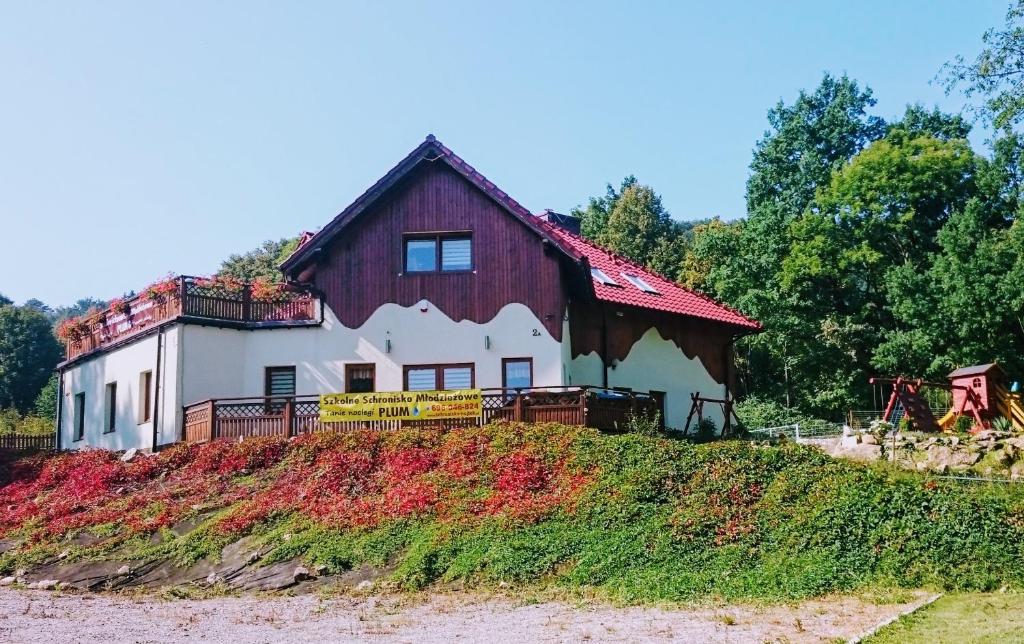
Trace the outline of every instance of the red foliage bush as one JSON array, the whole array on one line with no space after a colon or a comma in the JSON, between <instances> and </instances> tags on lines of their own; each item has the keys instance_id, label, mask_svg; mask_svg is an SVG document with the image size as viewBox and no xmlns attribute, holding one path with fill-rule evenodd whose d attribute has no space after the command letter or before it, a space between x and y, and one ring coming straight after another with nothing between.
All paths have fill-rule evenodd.
<instances>
[{"instance_id":1,"label":"red foliage bush","mask_svg":"<svg viewBox=\"0 0 1024 644\"><path fill-rule=\"evenodd\" d=\"M571 509L587 477L570 471L562 461L546 459L523 448L500 454L493 454L487 427L446 432L429 430L359 431L305 435L294 439L262 438L233 442L221 441L200 445L178 445L151 456L140 456L125 464L110 452L91 450L17 461L9 469L10 482L0 488L0 536L26 527L32 540L57 539L75 530L111 523L123 525L122 534L145 533L169 526L203 509L230 508L215 527L220 534L238 534L278 513L297 512L329 525L341 527L373 526L412 515L434 515L443 520L466 521L498 513L517 520L533 521L558 508Z\"/></svg>"}]
</instances>

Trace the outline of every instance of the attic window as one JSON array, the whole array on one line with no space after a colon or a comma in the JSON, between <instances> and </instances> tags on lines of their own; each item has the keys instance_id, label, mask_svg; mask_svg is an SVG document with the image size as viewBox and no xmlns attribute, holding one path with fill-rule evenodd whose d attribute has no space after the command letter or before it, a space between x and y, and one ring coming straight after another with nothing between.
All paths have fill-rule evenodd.
<instances>
[{"instance_id":1,"label":"attic window","mask_svg":"<svg viewBox=\"0 0 1024 644\"><path fill-rule=\"evenodd\" d=\"M598 268L591 268L591 272L593 279L604 285L614 286L618 286L620 285L616 282L603 271Z\"/></svg>"},{"instance_id":2,"label":"attic window","mask_svg":"<svg viewBox=\"0 0 1024 644\"><path fill-rule=\"evenodd\" d=\"M653 294L660 294L657 290L636 274L624 272L620 274L630 283L637 288L645 292Z\"/></svg>"}]
</instances>

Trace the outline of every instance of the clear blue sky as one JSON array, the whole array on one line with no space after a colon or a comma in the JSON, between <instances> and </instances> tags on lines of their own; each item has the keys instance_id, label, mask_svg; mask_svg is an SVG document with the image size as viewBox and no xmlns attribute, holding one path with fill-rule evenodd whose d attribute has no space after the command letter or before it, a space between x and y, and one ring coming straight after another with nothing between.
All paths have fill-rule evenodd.
<instances>
[{"instance_id":1,"label":"clear blue sky","mask_svg":"<svg viewBox=\"0 0 1024 644\"><path fill-rule=\"evenodd\" d=\"M983 29L1002 23L1006 1L737 2L415 2L5 2L0 7L0 290L19 303L32 296L57 306L87 295L108 298L142 286L168 272L211 273L226 255L324 224L431 132L530 209L568 210L630 173L655 187L676 219L743 216L743 191L752 148L765 129L767 108L817 84L823 72L846 73L875 89L880 116L893 117L914 100L958 111L964 103L929 82L946 59L978 51Z\"/></svg>"}]
</instances>

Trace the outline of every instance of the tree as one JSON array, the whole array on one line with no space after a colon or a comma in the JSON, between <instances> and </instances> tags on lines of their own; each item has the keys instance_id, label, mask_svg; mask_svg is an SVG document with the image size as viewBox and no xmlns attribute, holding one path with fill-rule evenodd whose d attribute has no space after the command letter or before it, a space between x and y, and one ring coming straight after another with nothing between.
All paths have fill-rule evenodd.
<instances>
[{"instance_id":1,"label":"tree","mask_svg":"<svg viewBox=\"0 0 1024 644\"><path fill-rule=\"evenodd\" d=\"M992 27L982 35L983 48L973 61L968 61L962 56L958 56L951 62L945 64L939 74L948 94L961 87L967 97L978 96L984 99L982 105L973 108L976 113L998 130L1008 129L1019 123L1024 116L1024 0L1017 0L1008 8L1002 29Z\"/></svg>"},{"instance_id":2,"label":"tree","mask_svg":"<svg viewBox=\"0 0 1024 644\"><path fill-rule=\"evenodd\" d=\"M913 138L921 136L927 136L945 141L956 139L966 139L972 129L970 123L960 115L944 113L936 107L929 111L920 104L908 105L902 119L889 125L885 138L891 140L897 140L901 138Z\"/></svg>"},{"instance_id":3,"label":"tree","mask_svg":"<svg viewBox=\"0 0 1024 644\"><path fill-rule=\"evenodd\" d=\"M627 187L621 192L609 213L605 228L597 239L599 243L643 265L649 265L660 244L665 243L668 236L673 230L668 212L664 208L660 198L650 186L632 185Z\"/></svg>"},{"instance_id":4,"label":"tree","mask_svg":"<svg viewBox=\"0 0 1024 644\"><path fill-rule=\"evenodd\" d=\"M59 390L59 379L57 373L52 373L46 384L40 391L34 402L33 409L36 415L48 419L56 419Z\"/></svg>"},{"instance_id":5,"label":"tree","mask_svg":"<svg viewBox=\"0 0 1024 644\"><path fill-rule=\"evenodd\" d=\"M890 272L886 282L895 326L876 350L873 363L880 370L938 379L956 367L999 360L1010 373L1024 373L1024 326L1024 297L1020 285L1024 279L1024 231L1016 217L1020 210L1021 158L1024 148L1019 136L1011 132L991 142L991 159L978 158L975 174L976 195L949 218L937 235L938 247L927 270L907 266Z\"/></svg>"},{"instance_id":6,"label":"tree","mask_svg":"<svg viewBox=\"0 0 1024 644\"><path fill-rule=\"evenodd\" d=\"M53 313L52 309L43 302L35 298L24 301L23 307L34 310L49 316Z\"/></svg>"},{"instance_id":7,"label":"tree","mask_svg":"<svg viewBox=\"0 0 1024 644\"><path fill-rule=\"evenodd\" d=\"M43 313L23 307L5 306L0 308L0 408L13 407L23 412L29 409L45 384L62 355L61 346L54 335L50 322Z\"/></svg>"},{"instance_id":8,"label":"tree","mask_svg":"<svg viewBox=\"0 0 1024 644\"><path fill-rule=\"evenodd\" d=\"M251 251L241 254L233 254L222 263L217 275L233 277L242 280L250 281L260 278L279 283L285 279L278 267L298 246L298 238L283 238L277 241L267 240L259 247Z\"/></svg>"},{"instance_id":9,"label":"tree","mask_svg":"<svg viewBox=\"0 0 1024 644\"><path fill-rule=\"evenodd\" d=\"M13 304L13 301L8 298L1 293L0 294L0 307L11 305Z\"/></svg>"},{"instance_id":10,"label":"tree","mask_svg":"<svg viewBox=\"0 0 1024 644\"><path fill-rule=\"evenodd\" d=\"M575 207L570 213L581 219L581 236L586 239L597 240L605 232L611 211L620 198L621 193L630 187L637 185L636 176L630 175L623 179L617 191L611 184L606 184L606 194L602 197L590 197L586 208Z\"/></svg>"},{"instance_id":11,"label":"tree","mask_svg":"<svg viewBox=\"0 0 1024 644\"><path fill-rule=\"evenodd\" d=\"M867 109L876 104L870 88L860 89L857 82L844 75L837 79L826 73L814 93L800 92L792 107L780 102L768 112L769 129L755 147L746 193L748 213L752 214L768 206L792 216L801 213L813 198L817 188L827 183L833 170L844 163L871 141L881 137L885 131L885 122L880 117L867 115Z\"/></svg>"},{"instance_id":12,"label":"tree","mask_svg":"<svg viewBox=\"0 0 1024 644\"><path fill-rule=\"evenodd\" d=\"M867 112L875 103L871 90L844 76L837 78L826 74L814 92L801 91L792 106L781 102L768 111L769 128L755 147L747 187L747 218L730 229L709 229L707 239L694 242L694 253L683 262L692 269L687 278L692 282L701 279L709 293L763 322L766 332L743 339L737 345L740 391L759 392L762 396L814 411L836 410L836 391L843 391L851 375L842 372L843 384L824 383L838 373L835 363L816 354L827 337L837 341L846 336L847 326L827 319L827 311L818 310L794 291L783 289L781 268L792 246L791 224L807 210L818 190L828 185L833 173L869 144L885 134L887 127L882 119ZM708 266L702 279L692 272L693 266ZM717 248L717 257L708 253ZM838 347L831 353L842 354Z\"/></svg>"},{"instance_id":13,"label":"tree","mask_svg":"<svg viewBox=\"0 0 1024 644\"><path fill-rule=\"evenodd\" d=\"M589 239L644 266L674 279L679 271L693 222L675 222L662 204L660 196L649 186L641 185L632 174L623 179L618 190L608 184L604 197L591 197L586 208L575 208L571 213L581 219L581 233L584 238Z\"/></svg>"},{"instance_id":14,"label":"tree","mask_svg":"<svg viewBox=\"0 0 1024 644\"><path fill-rule=\"evenodd\" d=\"M54 322L58 322L64 319L83 316L94 310L100 310L105 309L108 305L108 301L95 298L88 297L80 299L70 306L61 306L56 308L53 312L51 316Z\"/></svg>"},{"instance_id":15,"label":"tree","mask_svg":"<svg viewBox=\"0 0 1024 644\"><path fill-rule=\"evenodd\" d=\"M851 235L850 243L876 252L879 261L891 263L904 262L920 263L928 252L935 249L937 232L952 213L962 209L975 190L974 177L978 160L965 139L944 141L925 135L909 138L904 131L897 129L896 136L875 142L836 172L828 186L819 192L811 210L835 221Z\"/></svg>"}]
</instances>

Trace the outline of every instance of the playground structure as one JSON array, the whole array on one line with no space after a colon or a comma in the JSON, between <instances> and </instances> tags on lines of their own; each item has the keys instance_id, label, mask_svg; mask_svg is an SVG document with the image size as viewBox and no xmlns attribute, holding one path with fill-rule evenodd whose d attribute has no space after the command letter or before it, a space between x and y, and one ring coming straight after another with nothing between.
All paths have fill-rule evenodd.
<instances>
[{"instance_id":1,"label":"playground structure","mask_svg":"<svg viewBox=\"0 0 1024 644\"><path fill-rule=\"evenodd\" d=\"M723 426L720 434L722 438L730 437L733 433L733 420L737 428L741 424L736 414L733 401L729 399L721 399L702 397L699 392L691 393L691 406L683 430L683 436L687 436L695 416L697 420L695 427L698 431L704 420L704 403L720 406L723 417Z\"/></svg>"},{"instance_id":2,"label":"playground structure","mask_svg":"<svg viewBox=\"0 0 1024 644\"><path fill-rule=\"evenodd\" d=\"M1015 385L1007 388L1007 375L995 362L957 369L948 374L949 383L939 383L901 377L891 378L871 378L869 383L877 385L892 384L892 391L882 415L882 420L895 423L901 410L915 430L927 432L951 431L960 417L967 417L973 420L972 432L991 427L993 419L1001 417L1008 419L1016 432L1024 432L1024 406ZM948 411L937 419L923 397L924 388L942 389L951 392L952 403Z\"/></svg>"}]
</instances>

